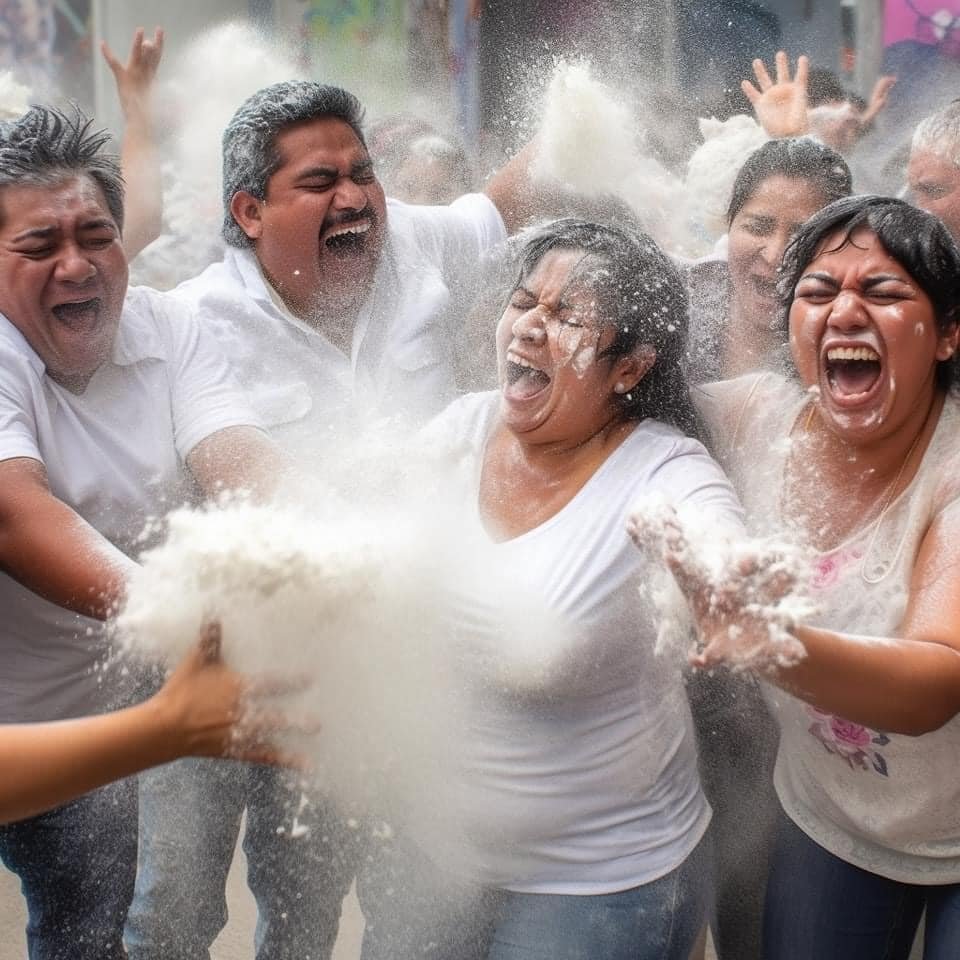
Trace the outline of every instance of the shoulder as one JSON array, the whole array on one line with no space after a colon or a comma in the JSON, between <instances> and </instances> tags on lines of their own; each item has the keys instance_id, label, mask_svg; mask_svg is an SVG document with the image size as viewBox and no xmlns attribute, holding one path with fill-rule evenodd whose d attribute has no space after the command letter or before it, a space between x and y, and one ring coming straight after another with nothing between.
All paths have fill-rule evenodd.
<instances>
[{"instance_id":1,"label":"shoulder","mask_svg":"<svg viewBox=\"0 0 960 960\"><path fill-rule=\"evenodd\" d=\"M455 400L423 427L420 433L420 440L440 454L447 452L482 446L498 408L499 394L496 390L464 395Z\"/></svg>"}]
</instances>

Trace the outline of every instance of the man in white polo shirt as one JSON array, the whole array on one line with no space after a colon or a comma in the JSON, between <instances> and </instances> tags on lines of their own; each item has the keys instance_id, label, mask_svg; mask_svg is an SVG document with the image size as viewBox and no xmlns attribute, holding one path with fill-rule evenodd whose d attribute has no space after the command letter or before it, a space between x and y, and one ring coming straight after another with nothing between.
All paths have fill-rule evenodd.
<instances>
[{"instance_id":1,"label":"man in white polo shirt","mask_svg":"<svg viewBox=\"0 0 960 960\"><path fill-rule=\"evenodd\" d=\"M127 264L121 245L123 193L119 164L101 152L107 137L89 131L89 120L38 107L0 130L0 445L0 722L45 721L98 712L115 704L119 691L110 670L100 670L107 648L102 622L121 598L147 520L186 500L193 486L203 492L262 483L281 462L216 348L183 304L146 290L127 291ZM107 960L124 957L121 932L133 889L137 851L136 781L125 781L43 815L0 828L0 859L20 877L29 910L29 955L36 960Z\"/></svg>"},{"instance_id":2,"label":"man in white polo shirt","mask_svg":"<svg viewBox=\"0 0 960 960\"><path fill-rule=\"evenodd\" d=\"M490 181L486 193L466 195L447 207L417 207L385 199L363 139L361 104L349 91L309 81L277 83L254 94L238 110L224 134L224 258L173 292L197 307L237 371L257 411L281 445L297 457L337 455L337 440L356 434L370 416L399 414L422 421L454 397L452 293L521 215L528 157L518 156ZM274 772L250 766L236 769L230 783L214 764L189 761L143 778L141 868L126 934L131 960L204 957L226 920L223 888L245 805L247 813L244 847L249 865L248 882L258 904L257 959L302 956L328 958L335 942L342 900L351 882L357 857L364 854L363 830L348 830L330 802L318 796L298 819L310 832L294 839L282 828L283 799ZM189 796L191 828L183 830L187 801L174 801Z\"/></svg>"}]
</instances>

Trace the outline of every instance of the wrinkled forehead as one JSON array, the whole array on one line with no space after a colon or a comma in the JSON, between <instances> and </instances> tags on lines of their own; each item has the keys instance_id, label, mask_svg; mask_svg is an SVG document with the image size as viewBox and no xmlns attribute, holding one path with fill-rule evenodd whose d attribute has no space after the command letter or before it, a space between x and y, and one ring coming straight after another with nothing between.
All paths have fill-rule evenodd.
<instances>
[{"instance_id":1,"label":"wrinkled forehead","mask_svg":"<svg viewBox=\"0 0 960 960\"><path fill-rule=\"evenodd\" d=\"M107 221L115 227L116 223L102 188L93 178L85 174L77 175L71 173L62 178L44 182L12 184L0 187L0 228L6 233L16 232L21 229L28 229L33 225L44 225L50 221L76 220L81 221Z\"/></svg>"}]
</instances>

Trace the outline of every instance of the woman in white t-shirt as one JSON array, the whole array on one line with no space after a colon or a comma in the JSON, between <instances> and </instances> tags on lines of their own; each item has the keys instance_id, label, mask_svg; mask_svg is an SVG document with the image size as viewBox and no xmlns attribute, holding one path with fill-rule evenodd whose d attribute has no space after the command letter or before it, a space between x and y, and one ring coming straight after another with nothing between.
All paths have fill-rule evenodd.
<instances>
[{"instance_id":1,"label":"woman in white t-shirt","mask_svg":"<svg viewBox=\"0 0 960 960\"><path fill-rule=\"evenodd\" d=\"M635 499L651 493L741 531L740 508L723 473L694 438L695 418L681 368L686 329L686 295L678 271L648 237L568 218L534 233L522 253L519 276L497 329L500 391L461 398L432 427L465 445L463 490L505 589L501 606L523 597L525 621L507 632L506 649L522 660L533 635L541 647L523 684L513 683L503 663L483 664L491 618L483 595L465 585L451 641L469 652L464 682L468 729L449 788L455 800L462 850L456 857L431 848L431 838L412 829L358 886L367 919L363 960L430 956L500 960L686 960L707 918L712 894L710 810L700 788L691 721L678 660L655 650L658 627L653 603L640 591L651 568L631 544L624 525ZM438 809L449 809L450 797L438 798Z\"/></svg>"},{"instance_id":2,"label":"woman in white t-shirt","mask_svg":"<svg viewBox=\"0 0 960 960\"><path fill-rule=\"evenodd\" d=\"M813 559L809 591L819 613L792 629L806 655L792 666L764 666L781 731L775 782L783 813L766 899L763 955L778 960L906 960L922 913L926 909L925 959L960 957L960 582L957 558L960 521L960 404L956 390L960 252L939 220L896 199L856 196L837 201L809 219L786 252L781 290L797 376L754 375L704 388L704 408L754 532L789 538ZM698 661L702 667L734 658L765 635L743 600L709 608L704 581L695 570L679 570L708 644Z\"/></svg>"}]
</instances>

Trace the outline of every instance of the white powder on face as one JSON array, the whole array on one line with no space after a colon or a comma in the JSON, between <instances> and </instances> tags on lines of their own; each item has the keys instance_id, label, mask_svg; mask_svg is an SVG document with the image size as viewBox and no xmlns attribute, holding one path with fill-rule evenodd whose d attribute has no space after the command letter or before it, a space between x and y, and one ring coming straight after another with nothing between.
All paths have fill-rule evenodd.
<instances>
[{"instance_id":1,"label":"white powder on face","mask_svg":"<svg viewBox=\"0 0 960 960\"><path fill-rule=\"evenodd\" d=\"M746 669L773 664L784 666L794 664L806 654L802 645L791 632L793 626L810 618L816 611L800 588L809 581L809 564L796 547L784 541L746 537L688 510L677 511L660 496L648 496L634 505L629 523L630 534L641 547L659 558L671 552L697 584L699 594L712 610L728 611L725 638L721 638L724 662L733 669ZM665 573L648 588L651 600L657 605L662 625L657 650L675 649L687 643L695 620L685 597L673 577Z\"/></svg>"}]
</instances>

